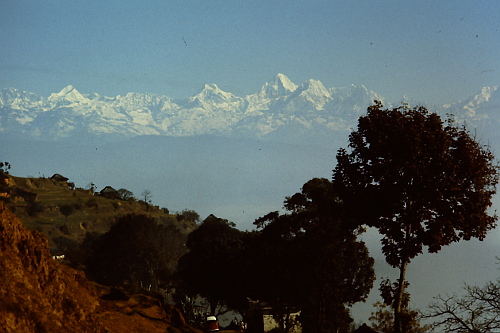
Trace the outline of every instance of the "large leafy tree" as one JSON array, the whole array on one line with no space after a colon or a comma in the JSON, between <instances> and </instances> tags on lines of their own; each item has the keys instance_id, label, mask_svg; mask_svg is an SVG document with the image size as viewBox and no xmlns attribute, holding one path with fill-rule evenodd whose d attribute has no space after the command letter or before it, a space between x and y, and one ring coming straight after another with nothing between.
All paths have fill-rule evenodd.
<instances>
[{"instance_id":1,"label":"large leafy tree","mask_svg":"<svg viewBox=\"0 0 500 333\"><path fill-rule=\"evenodd\" d=\"M373 262L364 243L357 240L357 236L361 230L356 226L343 219L342 203L338 200L333 184L328 180L315 178L306 183L300 192L286 199L285 204L288 214L271 213L255 222L262 230L260 245L267 249L272 249L261 267L269 271L265 278L259 281L264 292L261 296L272 304L274 309L288 310L295 307L301 310L301 322L305 332L329 332L346 329L352 320L347 308L355 303L365 299L373 285L374 276ZM278 316L282 318L286 311L282 311Z\"/></svg>"},{"instance_id":2,"label":"large leafy tree","mask_svg":"<svg viewBox=\"0 0 500 333\"><path fill-rule=\"evenodd\" d=\"M145 215L129 214L122 217L112 226L110 230L93 243L91 253L87 259L87 273L98 282L109 285L120 285L129 284L133 287L141 289L157 291L160 286L170 280L176 266L178 257L182 254L183 248L184 236L172 226L168 226L161 222L157 222L154 218Z\"/></svg>"},{"instance_id":3,"label":"large leafy tree","mask_svg":"<svg viewBox=\"0 0 500 333\"><path fill-rule=\"evenodd\" d=\"M261 230L251 241L247 248L247 260L249 279L249 295L252 299L264 301L270 305L281 332L287 332L292 326L290 314L296 311L301 305L301 296L304 290L297 287L302 284L298 281L301 271L301 263L302 259L293 239L296 237L285 221L281 218L277 212L272 212L256 221Z\"/></svg>"},{"instance_id":4,"label":"large leafy tree","mask_svg":"<svg viewBox=\"0 0 500 333\"><path fill-rule=\"evenodd\" d=\"M221 313L231 309L241 310L246 303L243 268L243 255L244 233L235 228L233 223L210 214L199 227L188 235L187 244L189 252L180 259L178 267L178 274L185 292L194 295L198 294L206 298L210 304L210 311L214 314Z\"/></svg>"},{"instance_id":5,"label":"large leafy tree","mask_svg":"<svg viewBox=\"0 0 500 333\"><path fill-rule=\"evenodd\" d=\"M351 133L349 140L350 151L341 148L337 155L337 166L334 172L334 181L341 190L341 197L358 223L377 228L383 237L382 248L388 263L400 270L395 315L395 332L400 332L400 312L407 264L427 247L429 252L438 252L442 247L463 239L477 238L482 240L490 229L494 228L497 217L488 213L498 180L497 167L494 163L494 157L489 149L475 140L466 129L454 126L451 118L445 124L436 113L431 113L424 107L410 108L406 105L392 109L383 109L383 105L376 101L368 110L367 115L360 117L357 130Z\"/></svg>"}]
</instances>

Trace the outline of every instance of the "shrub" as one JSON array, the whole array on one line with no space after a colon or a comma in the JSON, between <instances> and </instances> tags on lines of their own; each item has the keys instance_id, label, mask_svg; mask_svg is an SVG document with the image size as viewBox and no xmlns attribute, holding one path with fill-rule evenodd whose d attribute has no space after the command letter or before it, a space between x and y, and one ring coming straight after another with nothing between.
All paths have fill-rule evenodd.
<instances>
[{"instance_id":1,"label":"shrub","mask_svg":"<svg viewBox=\"0 0 500 333\"><path fill-rule=\"evenodd\" d=\"M33 200L30 200L26 209L26 211L30 217L35 217L45 209L45 206L41 203L37 201Z\"/></svg>"},{"instance_id":2,"label":"shrub","mask_svg":"<svg viewBox=\"0 0 500 333\"><path fill-rule=\"evenodd\" d=\"M73 205L69 204L63 204L59 209L62 214L66 217L74 213L75 207Z\"/></svg>"}]
</instances>

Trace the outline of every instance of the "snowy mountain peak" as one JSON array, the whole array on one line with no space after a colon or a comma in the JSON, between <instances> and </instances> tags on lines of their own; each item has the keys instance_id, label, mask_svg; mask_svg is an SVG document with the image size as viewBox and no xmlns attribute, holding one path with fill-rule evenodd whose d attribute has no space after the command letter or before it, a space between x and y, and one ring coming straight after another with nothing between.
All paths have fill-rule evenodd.
<instances>
[{"instance_id":1,"label":"snowy mountain peak","mask_svg":"<svg viewBox=\"0 0 500 333\"><path fill-rule=\"evenodd\" d=\"M202 99L216 96L220 97L221 96L225 98L235 97L231 93L225 92L220 89L216 84L205 84L203 90L197 95L192 99Z\"/></svg>"},{"instance_id":2,"label":"snowy mountain peak","mask_svg":"<svg viewBox=\"0 0 500 333\"><path fill-rule=\"evenodd\" d=\"M301 85L301 90L311 90L320 91L329 95L329 93L321 82L317 80L311 79L310 79L305 82L305 83Z\"/></svg>"},{"instance_id":3,"label":"snowy mountain peak","mask_svg":"<svg viewBox=\"0 0 500 333\"><path fill-rule=\"evenodd\" d=\"M189 98L189 103L195 103L190 105L207 109L220 108L224 108L227 103L237 103L241 98L237 97L231 93L222 90L215 84L205 84L203 89L200 93L193 97Z\"/></svg>"},{"instance_id":4,"label":"snowy mountain peak","mask_svg":"<svg viewBox=\"0 0 500 333\"><path fill-rule=\"evenodd\" d=\"M213 84L205 84L203 90L212 91L216 92L220 91L219 87L215 84L211 83Z\"/></svg>"},{"instance_id":5,"label":"snowy mountain peak","mask_svg":"<svg viewBox=\"0 0 500 333\"><path fill-rule=\"evenodd\" d=\"M69 85L64 88L58 93L54 93L49 96L48 100L54 102L62 101L75 102L83 102L89 100L85 97L77 90L71 85Z\"/></svg>"},{"instance_id":6,"label":"snowy mountain peak","mask_svg":"<svg viewBox=\"0 0 500 333\"><path fill-rule=\"evenodd\" d=\"M298 86L280 73L262 86L261 90L243 98L221 90L216 84L205 84L198 94L189 98L174 100L166 96L130 92L125 96L105 97L95 94L83 95L70 85L46 98L14 89L0 89L0 135L30 135L34 137L61 138L78 135L82 133L122 135L126 136L147 135L188 136L212 134L231 137L267 137L281 141L322 140L321 134L330 137L347 135L355 125L357 119L375 99L380 100L387 106L382 97L362 85L327 89L320 81L311 79ZM451 113L456 115L457 121L478 124L496 133L500 122L500 90L496 87L485 87L479 93L464 100L441 107L435 106L431 108L441 114Z\"/></svg>"},{"instance_id":7,"label":"snowy mountain peak","mask_svg":"<svg viewBox=\"0 0 500 333\"><path fill-rule=\"evenodd\" d=\"M5 88L0 91L0 106L9 106L14 109L21 109L26 108L35 107L41 103L42 98L37 95L36 94L12 88Z\"/></svg>"},{"instance_id":8,"label":"snowy mountain peak","mask_svg":"<svg viewBox=\"0 0 500 333\"><path fill-rule=\"evenodd\" d=\"M498 86L493 86L495 87L483 87L480 94L476 96L478 99L482 99L484 101L488 101L494 93L498 90Z\"/></svg>"},{"instance_id":9,"label":"snowy mountain peak","mask_svg":"<svg viewBox=\"0 0 500 333\"><path fill-rule=\"evenodd\" d=\"M444 107L448 109L460 105L458 112L454 112L454 116L459 116L462 112L469 118L473 118L484 117L487 113L489 117L498 118L498 108L500 105L500 92L497 85L492 87L483 87L480 93L470 97L464 101L446 105ZM485 106L491 110L485 111L483 110Z\"/></svg>"},{"instance_id":10,"label":"snowy mountain peak","mask_svg":"<svg viewBox=\"0 0 500 333\"><path fill-rule=\"evenodd\" d=\"M332 97L330 93L324 86L320 81L310 79L304 83L299 87L298 87L294 93L294 95L300 96L299 95L311 97L313 96L322 98L331 99Z\"/></svg>"},{"instance_id":11,"label":"snowy mountain peak","mask_svg":"<svg viewBox=\"0 0 500 333\"><path fill-rule=\"evenodd\" d=\"M292 92L297 88L297 85L295 84L286 76L284 74L278 73L275 78L274 83L275 81L275 84L279 85Z\"/></svg>"},{"instance_id":12,"label":"snowy mountain peak","mask_svg":"<svg viewBox=\"0 0 500 333\"><path fill-rule=\"evenodd\" d=\"M69 85L64 88L63 88L59 94L64 95L68 94L69 93L74 90L77 90L71 85Z\"/></svg>"},{"instance_id":13,"label":"snowy mountain peak","mask_svg":"<svg viewBox=\"0 0 500 333\"><path fill-rule=\"evenodd\" d=\"M331 96L335 98L339 102L345 102L349 103L350 101L355 100L360 104L364 105L373 103L374 100L378 100L388 107L384 98L376 93L368 89L363 85L356 86L352 84L346 87L332 88L329 89Z\"/></svg>"},{"instance_id":14,"label":"snowy mountain peak","mask_svg":"<svg viewBox=\"0 0 500 333\"><path fill-rule=\"evenodd\" d=\"M297 85L296 85L285 76L284 74L278 73L273 80L266 82L262 87L260 93L261 96L269 98L273 98L289 94L293 92L297 89Z\"/></svg>"}]
</instances>

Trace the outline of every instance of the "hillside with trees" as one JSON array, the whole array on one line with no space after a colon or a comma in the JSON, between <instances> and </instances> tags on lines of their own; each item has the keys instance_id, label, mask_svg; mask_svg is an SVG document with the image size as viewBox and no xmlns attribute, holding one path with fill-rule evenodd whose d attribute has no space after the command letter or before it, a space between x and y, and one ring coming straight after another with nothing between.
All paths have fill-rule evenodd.
<instances>
[{"instance_id":1,"label":"hillside with trees","mask_svg":"<svg viewBox=\"0 0 500 333\"><path fill-rule=\"evenodd\" d=\"M122 259L131 262L148 259L136 252L136 248L142 243L161 248L163 264L170 273L174 271L178 259L186 252L184 244L189 233L196 228L196 222L199 218L196 212L187 210L177 214L170 214L168 209L152 205L148 202L136 199L131 191L124 189L115 190L110 185L97 192L91 183L87 188L79 188L62 175L56 174L50 178L23 178L10 175L6 165L3 169L4 185L2 191L6 194L2 199L7 207L19 218L27 228L41 232L47 237L53 255L64 255L64 261L74 267L85 269L90 261L94 266L87 267L95 271L95 266L103 260L97 253L104 253L106 243L116 245L116 239L109 243L106 239L112 238L114 233L127 231L130 238L120 251ZM127 230L127 220L130 226L141 226L142 233L132 228ZM145 252L150 258L158 254L149 250ZM104 283L109 280L101 277ZM137 284L143 284L139 278ZM127 251L134 252L127 256ZM101 275L93 273L96 277Z\"/></svg>"},{"instance_id":2,"label":"hillside with trees","mask_svg":"<svg viewBox=\"0 0 500 333\"><path fill-rule=\"evenodd\" d=\"M188 234L195 226L195 221L187 219L193 217L190 211L186 211L186 219L182 213L170 214L168 209L154 206L148 201L141 200L143 196L136 197L132 192L122 188L116 189L108 185L98 192L93 184L88 184L85 188L77 187L70 180L59 174L55 174L49 178L42 177L38 178L33 177L25 178L7 175L5 190L9 195L5 200L6 206L18 216L28 228L41 231L48 236L52 247L55 237L65 235L75 240L82 240L86 233L93 232L101 233L106 232L118 217L132 213L143 214L157 219L168 225L174 225L181 233Z\"/></svg>"}]
</instances>

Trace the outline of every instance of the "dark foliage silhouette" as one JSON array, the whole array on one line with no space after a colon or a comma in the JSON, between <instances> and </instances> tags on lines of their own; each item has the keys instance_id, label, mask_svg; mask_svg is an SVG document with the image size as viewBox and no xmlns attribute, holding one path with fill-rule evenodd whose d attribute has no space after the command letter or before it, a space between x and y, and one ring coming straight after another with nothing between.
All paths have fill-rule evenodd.
<instances>
[{"instance_id":1,"label":"dark foliage silhouette","mask_svg":"<svg viewBox=\"0 0 500 333\"><path fill-rule=\"evenodd\" d=\"M347 307L365 299L373 285L374 276L373 262L364 243L356 239L362 229L343 219L343 204L338 198L334 185L329 180L315 178L304 184L302 191L286 199L285 204L288 214L271 213L255 222L262 231L259 240L261 251L268 253L256 268L256 272L267 278L260 280L262 297L270 302L275 310L280 311L277 318L286 318L290 310L301 309L300 320L305 332L328 332L347 329L352 320ZM287 326L284 322L283 329Z\"/></svg>"},{"instance_id":2,"label":"dark foliage silhouette","mask_svg":"<svg viewBox=\"0 0 500 333\"><path fill-rule=\"evenodd\" d=\"M350 153L344 149L339 150L337 156L337 166L334 172L334 182L338 184L340 196L352 214L352 218L362 224L377 228L382 235L382 249L390 266L399 268L400 274L395 311L395 332L400 332L402 296L404 292L406 268L409 262L427 247L429 252L438 252L442 247L463 239L468 240L472 238L484 239L488 231L494 228L497 217L489 215L487 210L491 205L491 198L498 182L497 167L494 163L494 157L489 148L476 141L465 128L456 128L451 117L446 124L435 114L422 107L410 108L406 105L393 109L383 109L383 105L377 101L370 107L366 116L360 117L357 130L351 133L349 140Z\"/></svg>"},{"instance_id":3,"label":"dark foliage silhouette","mask_svg":"<svg viewBox=\"0 0 500 333\"><path fill-rule=\"evenodd\" d=\"M174 271L177 259L180 255L179 250L183 241L183 237L174 227L170 227L156 221L152 218L145 215L129 214L121 218L113 225L109 231L93 243L91 256L87 260L87 271L92 278L101 283L108 285L130 285L135 288L155 291L170 278Z\"/></svg>"}]
</instances>

